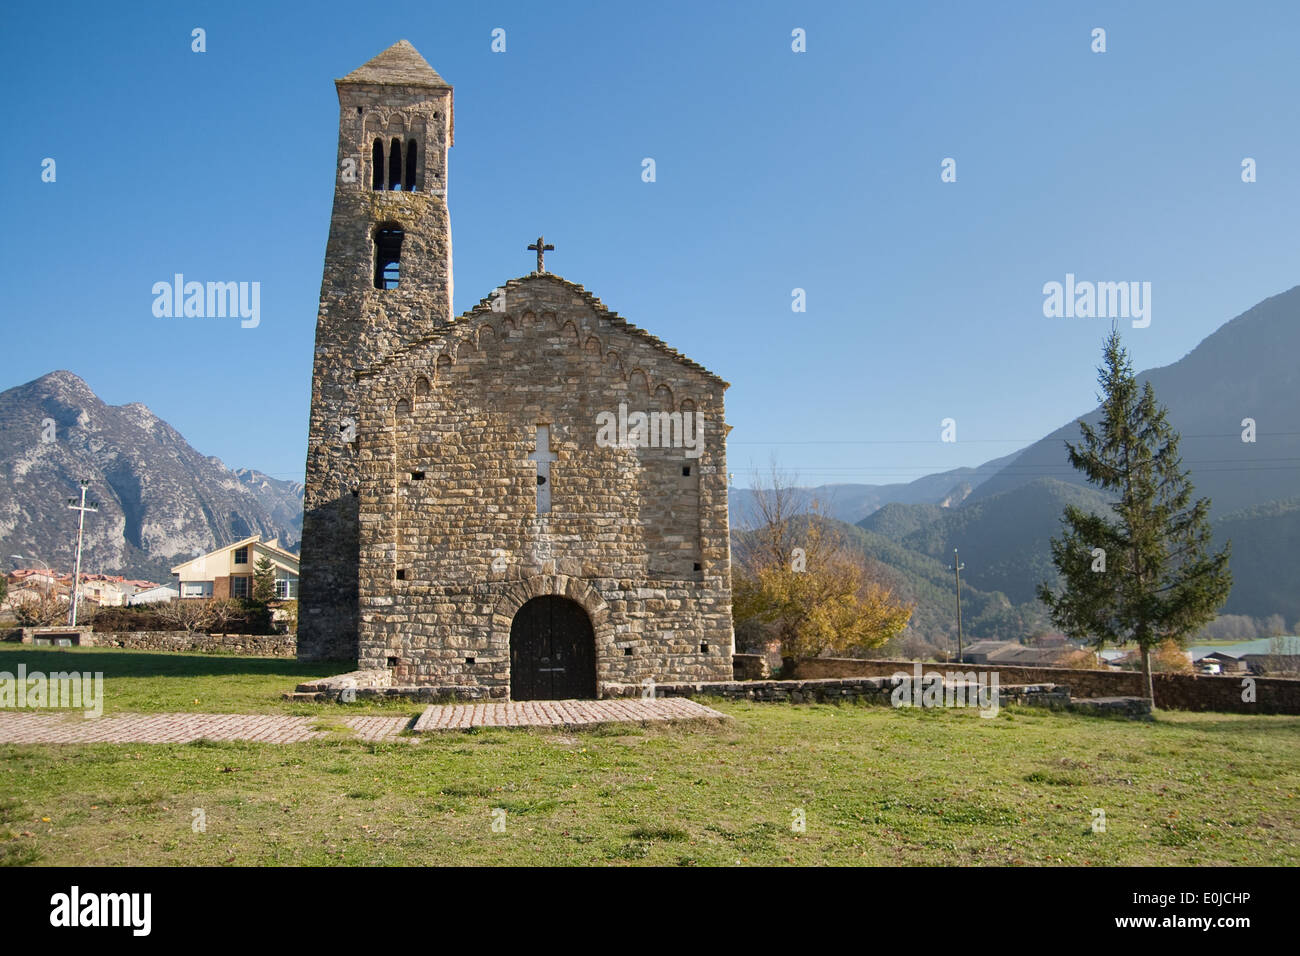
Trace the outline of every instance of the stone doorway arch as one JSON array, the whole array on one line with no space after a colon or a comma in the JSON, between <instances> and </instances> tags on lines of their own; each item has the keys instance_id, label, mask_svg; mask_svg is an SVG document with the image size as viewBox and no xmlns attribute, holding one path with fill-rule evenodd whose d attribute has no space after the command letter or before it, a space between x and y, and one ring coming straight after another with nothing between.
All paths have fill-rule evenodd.
<instances>
[{"instance_id":1,"label":"stone doorway arch","mask_svg":"<svg viewBox=\"0 0 1300 956\"><path fill-rule=\"evenodd\" d=\"M613 652L613 629L609 620L610 610L600 594L586 581L560 574L531 576L512 583L498 600L493 611L493 644L507 652L511 661L511 699L530 699L517 697L513 683L515 675L512 635L518 615L526 605L538 598L549 597L565 599L583 613L590 628L585 637L590 653L590 670L583 673L594 675L584 687L588 696L599 698L603 683L601 676L602 664ZM552 616L560 605L552 605L548 614ZM560 627L565 627L563 611L560 611ZM575 615L571 626L576 627L578 623ZM534 619L532 626L540 626ZM555 627L554 620L547 626ZM519 688L529 694L529 689ZM549 662L545 666L557 666Z\"/></svg>"}]
</instances>

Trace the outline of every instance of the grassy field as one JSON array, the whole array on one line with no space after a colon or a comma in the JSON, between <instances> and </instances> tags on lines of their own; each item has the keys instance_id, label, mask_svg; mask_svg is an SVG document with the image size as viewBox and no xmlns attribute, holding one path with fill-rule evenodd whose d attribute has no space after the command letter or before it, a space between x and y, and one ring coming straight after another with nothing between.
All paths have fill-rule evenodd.
<instances>
[{"instance_id":1,"label":"grassy field","mask_svg":"<svg viewBox=\"0 0 1300 956\"><path fill-rule=\"evenodd\" d=\"M8 643L0 644L0 670L15 674L19 661L25 664L28 672L103 672L105 692L103 713L134 712L279 713L307 715L338 710L337 704L290 702L280 697L302 681L340 673L349 667L335 663L301 663L293 659L253 657L219 654L159 652L110 648L52 648ZM349 713L396 713L413 710L410 702L360 701L350 706Z\"/></svg>"},{"instance_id":2,"label":"grassy field","mask_svg":"<svg viewBox=\"0 0 1300 956\"><path fill-rule=\"evenodd\" d=\"M1154 723L1127 722L1009 707L990 720L969 711L894 710L882 707L714 702L734 719L723 725L607 728L591 732L487 731L436 735L419 742L369 745L343 736L297 745L240 744L41 746L0 745L0 862L15 864L400 864L650 864L673 865L843 864L1300 864L1300 718L1162 712ZM112 710L303 710L275 698L287 684L321 671L290 661L69 650L11 653L4 649L0 671L48 654L59 657L49 670L72 669L70 654L109 674L114 660L148 662L150 677L113 676L107 681ZM308 706L327 717L355 711L341 704ZM1093 832L1094 809L1105 810L1105 833ZM205 830L194 832L195 810L202 810ZM798 810L807 831L792 829Z\"/></svg>"}]
</instances>

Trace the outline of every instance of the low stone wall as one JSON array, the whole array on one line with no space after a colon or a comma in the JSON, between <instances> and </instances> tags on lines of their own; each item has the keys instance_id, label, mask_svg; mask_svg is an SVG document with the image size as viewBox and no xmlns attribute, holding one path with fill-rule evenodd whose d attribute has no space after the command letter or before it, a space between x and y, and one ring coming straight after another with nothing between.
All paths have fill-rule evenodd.
<instances>
[{"instance_id":1,"label":"low stone wall","mask_svg":"<svg viewBox=\"0 0 1300 956\"><path fill-rule=\"evenodd\" d=\"M655 697L684 697L709 696L727 699L799 703L863 701L869 703L891 705L896 683L889 676L803 680L777 680L654 684ZM999 677L999 704L1023 703L1065 707L1070 701L1067 688L1051 684L1001 686ZM604 688L604 697L640 697L647 692L646 686L631 684L607 684ZM913 695L919 701L924 687L914 686Z\"/></svg>"},{"instance_id":2,"label":"low stone wall","mask_svg":"<svg viewBox=\"0 0 1300 956\"><path fill-rule=\"evenodd\" d=\"M656 683L652 688L655 697L682 697L709 696L738 700L777 701L798 703L863 700L868 702L888 704L894 685L888 678L872 677L814 680L741 680L729 682L682 682ZM648 685L632 684L605 684L602 696L609 698L641 697L650 691Z\"/></svg>"},{"instance_id":3,"label":"low stone wall","mask_svg":"<svg viewBox=\"0 0 1300 956\"><path fill-rule=\"evenodd\" d=\"M1154 674L1155 706L1169 709L1264 714L1300 714L1300 680L1287 678L1253 678L1254 701L1243 701L1242 696L1247 689L1243 675L1214 676L1210 675ZM1074 698L1141 697L1145 695L1141 672L992 665L959 664L954 662L922 664L923 672L998 673L1000 682L1009 685L1048 683L1066 685ZM888 677L900 672L913 674L916 661L826 658L800 660L793 676L799 680L859 677Z\"/></svg>"},{"instance_id":4,"label":"low stone wall","mask_svg":"<svg viewBox=\"0 0 1300 956\"><path fill-rule=\"evenodd\" d=\"M459 685L394 685L392 672L385 669L366 669L301 683L292 692L284 694L285 699L322 701L333 700L345 703L371 699L399 699L426 702L506 700L506 688Z\"/></svg>"},{"instance_id":5,"label":"low stone wall","mask_svg":"<svg viewBox=\"0 0 1300 956\"><path fill-rule=\"evenodd\" d=\"M1069 709L1076 712L1100 716L1122 717L1132 719L1145 719L1150 717L1152 707L1149 700L1144 697L1100 697L1096 698L1072 698Z\"/></svg>"},{"instance_id":6,"label":"low stone wall","mask_svg":"<svg viewBox=\"0 0 1300 956\"><path fill-rule=\"evenodd\" d=\"M210 634L197 632L175 631L128 631L124 632L97 632L91 635L94 646L169 651L217 652L281 658L292 658L296 656L296 634L282 635Z\"/></svg>"}]
</instances>

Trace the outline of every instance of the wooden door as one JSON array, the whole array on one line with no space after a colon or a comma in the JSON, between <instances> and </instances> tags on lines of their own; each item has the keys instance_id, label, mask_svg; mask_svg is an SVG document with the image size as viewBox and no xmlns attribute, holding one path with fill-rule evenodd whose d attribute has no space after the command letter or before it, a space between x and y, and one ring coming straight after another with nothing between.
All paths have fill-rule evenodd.
<instances>
[{"instance_id":1,"label":"wooden door","mask_svg":"<svg viewBox=\"0 0 1300 956\"><path fill-rule=\"evenodd\" d=\"M510 642L511 660L511 700L568 699L590 699L596 696L594 632L585 610L573 600L552 596L531 599L521 607L512 623Z\"/></svg>"}]
</instances>

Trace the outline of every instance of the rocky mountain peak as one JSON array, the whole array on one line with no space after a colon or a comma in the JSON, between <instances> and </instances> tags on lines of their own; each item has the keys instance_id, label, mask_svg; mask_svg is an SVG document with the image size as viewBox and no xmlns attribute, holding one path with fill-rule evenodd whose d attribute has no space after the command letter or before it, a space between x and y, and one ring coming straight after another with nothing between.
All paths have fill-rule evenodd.
<instances>
[{"instance_id":1,"label":"rocky mountain peak","mask_svg":"<svg viewBox=\"0 0 1300 956\"><path fill-rule=\"evenodd\" d=\"M6 554L35 554L51 564L71 566L76 530L75 514L67 509L65 499L77 492L80 480L90 481L90 493L100 504L100 512L87 517L84 564L88 569L165 580L174 561L256 533L296 547L301 525L302 484L267 477L251 482L215 458L201 455L173 428L140 402L119 406L106 405L79 375L60 369L0 394L0 545Z\"/></svg>"}]
</instances>

